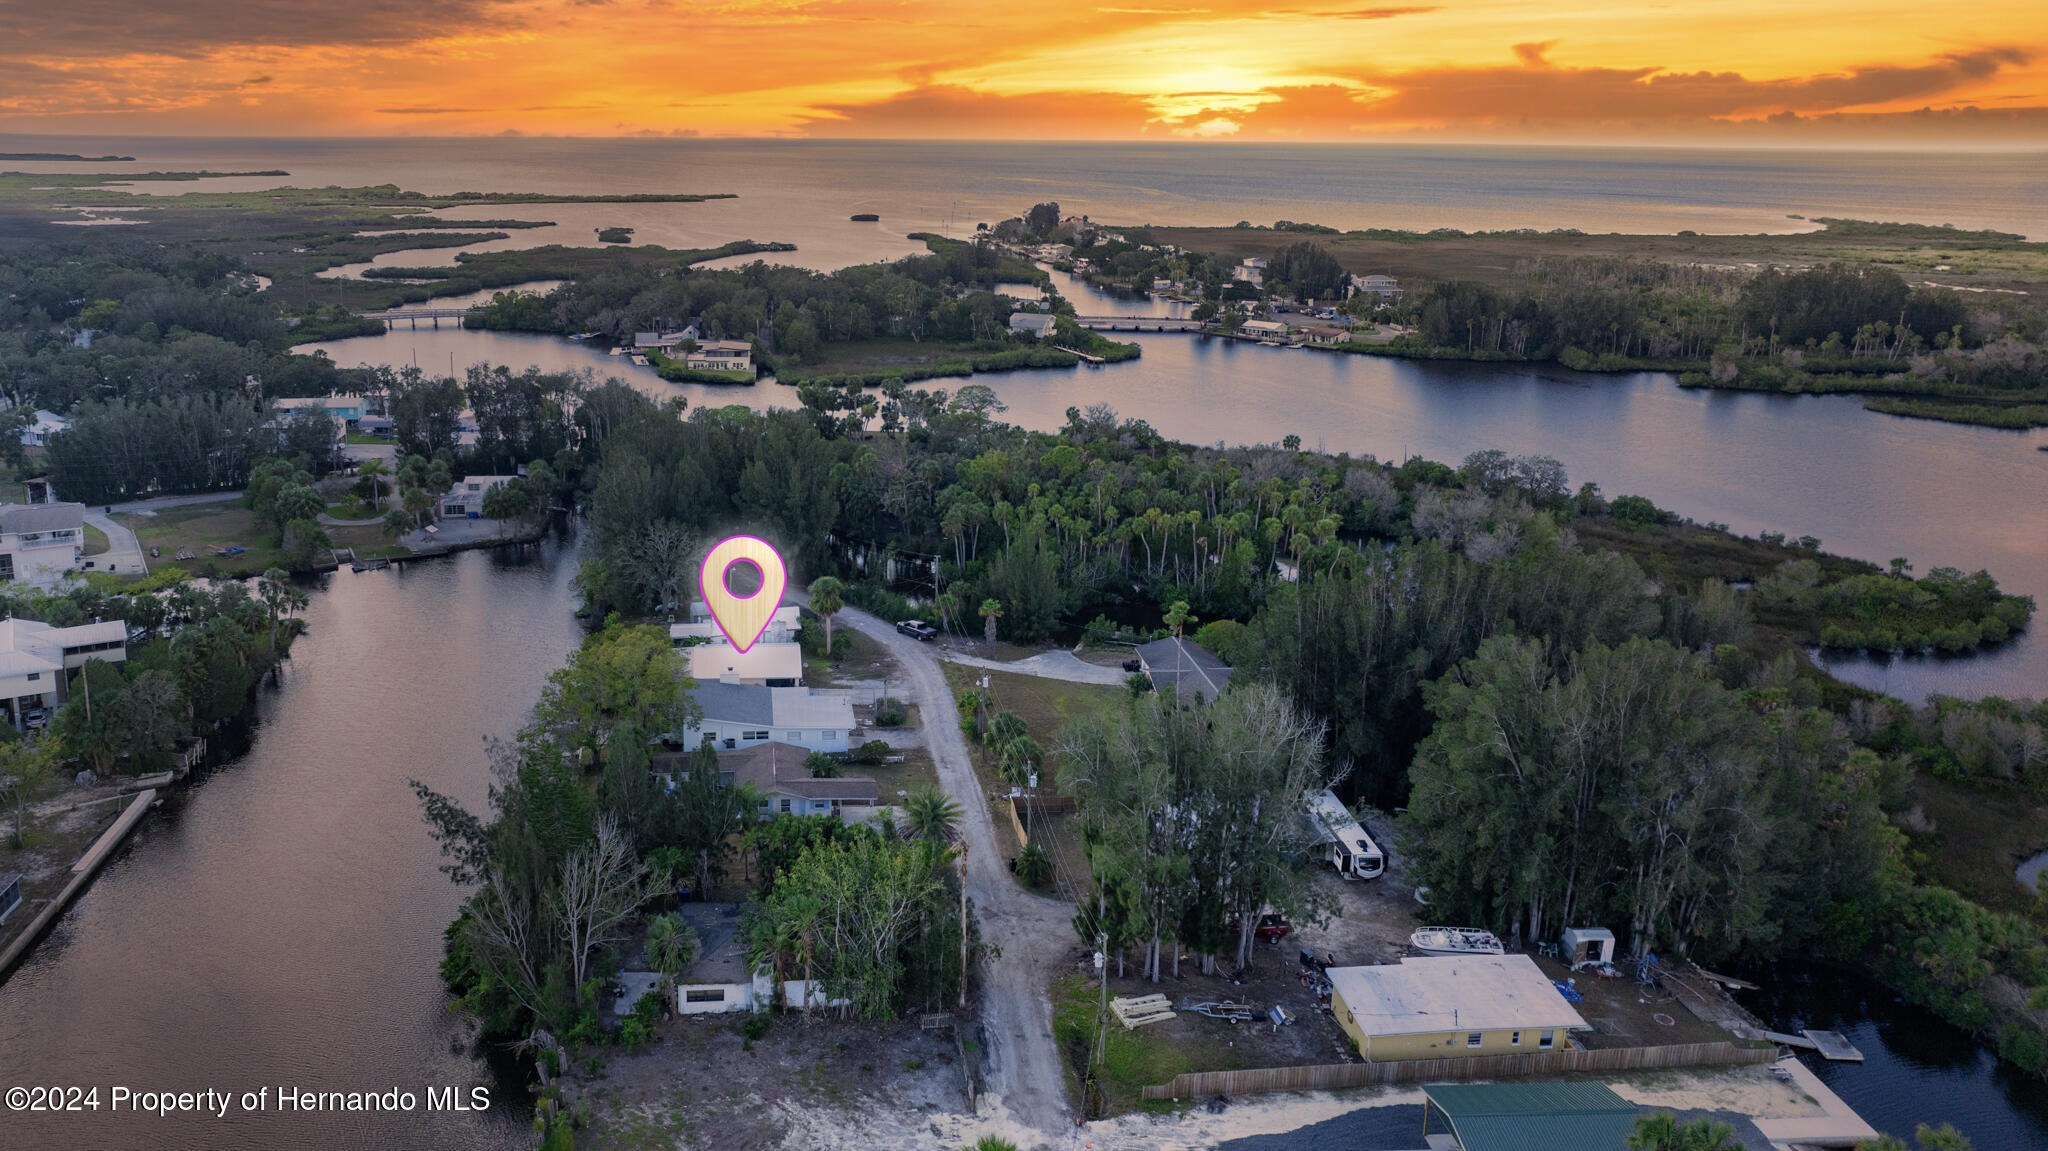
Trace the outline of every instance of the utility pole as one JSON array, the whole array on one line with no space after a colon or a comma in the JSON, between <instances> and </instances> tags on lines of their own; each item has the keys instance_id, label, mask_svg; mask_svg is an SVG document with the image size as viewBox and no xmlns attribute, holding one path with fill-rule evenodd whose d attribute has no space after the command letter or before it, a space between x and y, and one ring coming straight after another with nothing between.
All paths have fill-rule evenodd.
<instances>
[{"instance_id":1,"label":"utility pole","mask_svg":"<svg viewBox=\"0 0 2048 1151\"><path fill-rule=\"evenodd\" d=\"M1097 934L1097 948L1092 959L1097 973L1100 990L1100 1003L1098 1013L1098 1040L1096 1050L1095 1065L1098 1078L1106 1059L1106 1042L1108 1010L1108 996L1106 962L1107 933L1099 930Z\"/></svg>"},{"instance_id":2,"label":"utility pole","mask_svg":"<svg viewBox=\"0 0 2048 1151\"><path fill-rule=\"evenodd\" d=\"M958 1007L964 1011L967 1003L969 946L968 941L967 894L967 857L968 846L963 836L959 849L956 863L960 885L960 963L961 969Z\"/></svg>"}]
</instances>

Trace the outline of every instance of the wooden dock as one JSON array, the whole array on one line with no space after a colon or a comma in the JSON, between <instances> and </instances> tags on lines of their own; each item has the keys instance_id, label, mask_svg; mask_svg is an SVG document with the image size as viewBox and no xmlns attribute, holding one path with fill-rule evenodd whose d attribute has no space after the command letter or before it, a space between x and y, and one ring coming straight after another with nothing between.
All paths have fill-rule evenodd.
<instances>
[{"instance_id":1,"label":"wooden dock","mask_svg":"<svg viewBox=\"0 0 2048 1151\"><path fill-rule=\"evenodd\" d=\"M1762 1037L1772 1042L1799 1049L1815 1051L1830 1061L1863 1062L1864 1055L1839 1032L1831 1031L1804 1030L1797 1035L1765 1030L1761 1033Z\"/></svg>"},{"instance_id":2,"label":"wooden dock","mask_svg":"<svg viewBox=\"0 0 2048 1151\"><path fill-rule=\"evenodd\" d=\"M1101 367L1107 362L1105 358L1062 345L1053 345L1055 349L1075 356L1091 367Z\"/></svg>"},{"instance_id":3,"label":"wooden dock","mask_svg":"<svg viewBox=\"0 0 2048 1151\"><path fill-rule=\"evenodd\" d=\"M1819 1117L1785 1118L1757 1118L1753 1120L1758 1132L1775 1145L1788 1146L1796 1144L1829 1147L1853 1147L1867 1140L1875 1140L1879 1133L1851 1109L1795 1057L1776 1064L1796 1086L1819 1105L1825 1114Z\"/></svg>"}]
</instances>

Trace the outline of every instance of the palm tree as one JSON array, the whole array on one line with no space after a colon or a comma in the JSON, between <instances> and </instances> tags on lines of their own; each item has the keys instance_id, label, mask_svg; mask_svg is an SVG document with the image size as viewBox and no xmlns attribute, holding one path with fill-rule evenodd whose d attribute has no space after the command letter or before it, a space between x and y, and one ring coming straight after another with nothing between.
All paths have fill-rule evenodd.
<instances>
[{"instance_id":1,"label":"palm tree","mask_svg":"<svg viewBox=\"0 0 2048 1151\"><path fill-rule=\"evenodd\" d=\"M694 960L701 944L694 929L674 914L662 914L649 921L646 936L646 948L649 962L663 977L667 995L672 996L676 979Z\"/></svg>"},{"instance_id":2,"label":"palm tree","mask_svg":"<svg viewBox=\"0 0 2048 1151\"><path fill-rule=\"evenodd\" d=\"M927 785L908 796L903 805L911 833L916 838L937 841L948 840L961 813L961 807L936 787Z\"/></svg>"},{"instance_id":3,"label":"palm tree","mask_svg":"<svg viewBox=\"0 0 2048 1151\"><path fill-rule=\"evenodd\" d=\"M984 620L984 630L985 642L992 645L996 641L997 621L1005 613L1001 602L994 598L985 598L980 607L979 611Z\"/></svg>"},{"instance_id":4,"label":"palm tree","mask_svg":"<svg viewBox=\"0 0 2048 1151\"><path fill-rule=\"evenodd\" d=\"M823 619L826 629L826 654L829 659L833 651L834 616L845 606L845 586L837 577L823 576L813 581L809 586L810 607Z\"/></svg>"},{"instance_id":5,"label":"palm tree","mask_svg":"<svg viewBox=\"0 0 2048 1151\"><path fill-rule=\"evenodd\" d=\"M959 596L950 590L937 596L934 601L934 608L939 613L941 629L950 633L952 620L959 615L963 606Z\"/></svg>"},{"instance_id":6,"label":"palm tree","mask_svg":"<svg viewBox=\"0 0 2048 1151\"><path fill-rule=\"evenodd\" d=\"M289 572L279 566L265 571L257 582L257 598L267 611L269 632L269 650L274 654L277 648L277 635L280 617L288 617L309 604L309 595L290 581Z\"/></svg>"},{"instance_id":7,"label":"palm tree","mask_svg":"<svg viewBox=\"0 0 2048 1151\"><path fill-rule=\"evenodd\" d=\"M1170 628L1172 636L1178 638L1182 636L1184 627L1187 623L1199 622L1197 617L1191 614L1187 601L1175 601L1163 617L1165 624Z\"/></svg>"},{"instance_id":8,"label":"palm tree","mask_svg":"<svg viewBox=\"0 0 2048 1151\"><path fill-rule=\"evenodd\" d=\"M1034 766L1043 760L1043 749L1027 736L1019 735L1000 745L999 758L1000 771L1006 780L1017 787L1027 786Z\"/></svg>"},{"instance_id":9,"label":"palm tree","mask_svg":"<svg viewBox=\"0 0 2048 1151\"><path fill-rule=\"evenodd\" d=\"M385 481L390 475L389 469L383 458L370 458L361 462L358 469L359 477L370 482L372 489L372 507L381 510Z\"/></svg>"}]
</instances>

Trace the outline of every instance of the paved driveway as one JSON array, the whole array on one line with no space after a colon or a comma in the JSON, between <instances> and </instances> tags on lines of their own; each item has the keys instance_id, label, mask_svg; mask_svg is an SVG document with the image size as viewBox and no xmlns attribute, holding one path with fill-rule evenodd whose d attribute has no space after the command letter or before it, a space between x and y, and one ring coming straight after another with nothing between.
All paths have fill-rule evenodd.
<instances>
[{"instance_id":1,"label":"paved driveway","mask_svg":"<svg viewBox=\"0 0 2048 1151\"><path fill-rule=\"evenodd\" d=\"M110 518L103 509L89 511L83 516L86 523L106 535L110 546L108 552L87 557L94 569L119 574L146 574L148 567L144 553L133 531Z\"/></svg>"}]
</instances>

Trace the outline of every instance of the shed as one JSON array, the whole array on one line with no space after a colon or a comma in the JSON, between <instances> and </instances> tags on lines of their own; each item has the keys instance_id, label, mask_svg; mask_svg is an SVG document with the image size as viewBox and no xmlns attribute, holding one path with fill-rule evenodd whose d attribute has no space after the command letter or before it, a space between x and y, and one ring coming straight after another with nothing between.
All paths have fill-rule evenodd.
<instances>
[{"instance_id":1,"label":"shed","mask_svg":"<svg viewBox=\"0 0 2048 1151\"><path fill-rule=\"evenodd\" d=\"M1567 928L1561 933L1560 952L1562 957L1571 969L1611 963L1615 948L1615 937L1610 930L1598 927Z\"/></svg>"},{"instance_id":2,"label":"shed","mask_svg":"<svg viewBox=\"0 0 2048 1151\"><path fill-rule=\"evenodd\" d=\"M1637 1119L1638 1109L1603 1083L1579 1082L1425 1084L1425 1135L1436 1118L1446 1123L1459 1151L1623 1151Z\"/></svg>"}]
</instances>

